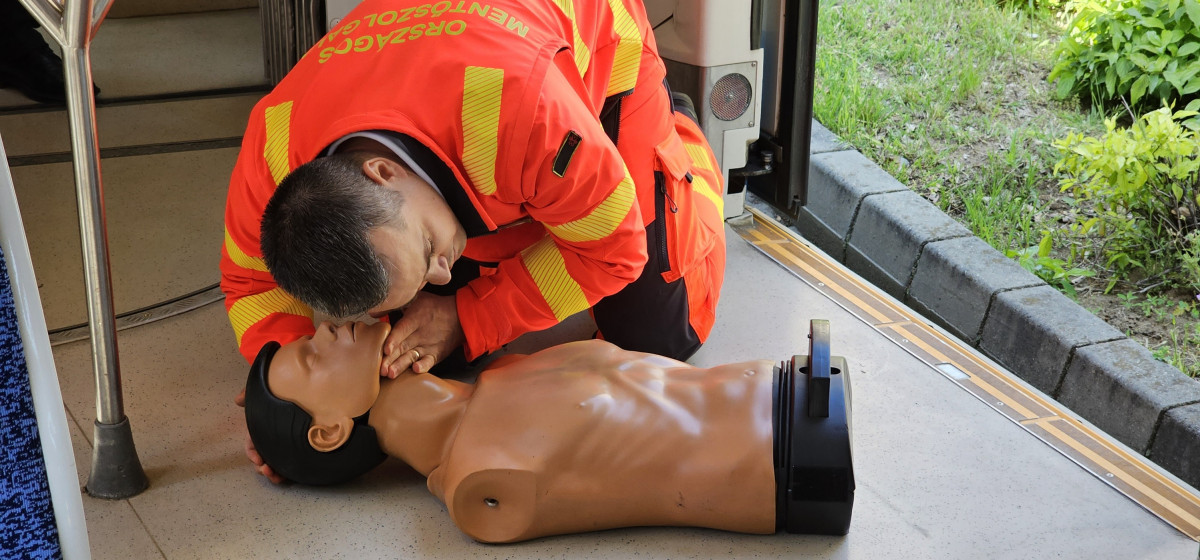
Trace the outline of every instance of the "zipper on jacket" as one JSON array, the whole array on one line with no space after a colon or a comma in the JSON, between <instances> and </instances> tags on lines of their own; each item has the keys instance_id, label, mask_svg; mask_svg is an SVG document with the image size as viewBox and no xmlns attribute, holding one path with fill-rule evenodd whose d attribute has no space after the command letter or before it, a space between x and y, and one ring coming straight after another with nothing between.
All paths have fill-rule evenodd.
<instances>
[{"instance_id":1,"label":"zipper on jacket","mask_svg":"<svg viewBox=\"0 0 1200 560\"><path fill-rule=\"evenodd\" d=\"M677 214L678 208L667 192L665 178L662 172L655 172L656 189L655 198L655 228L657 240L657 247L660 273L670 271L670 264L667 244L666 217L667 201L670 200L670 211Z\"/></svg>"}]
</instances>

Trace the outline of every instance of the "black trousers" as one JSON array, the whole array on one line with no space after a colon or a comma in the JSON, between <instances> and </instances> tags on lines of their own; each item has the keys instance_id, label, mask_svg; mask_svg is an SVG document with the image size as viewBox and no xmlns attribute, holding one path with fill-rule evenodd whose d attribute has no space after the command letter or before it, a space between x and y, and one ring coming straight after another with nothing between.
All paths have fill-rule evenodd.
<instances>
[{"instance_id":1,"label":"black trousers","mask_svg":"<svg viewBox=\"0 0 1200 560\"><path fill-rule=\"evenodd\" d=\"M11 34L20 30L30 30L38 27L37 21L32 17L21 3L16 0L0 0L0 40L8 38Z\"/></svg>"}]
</instances>

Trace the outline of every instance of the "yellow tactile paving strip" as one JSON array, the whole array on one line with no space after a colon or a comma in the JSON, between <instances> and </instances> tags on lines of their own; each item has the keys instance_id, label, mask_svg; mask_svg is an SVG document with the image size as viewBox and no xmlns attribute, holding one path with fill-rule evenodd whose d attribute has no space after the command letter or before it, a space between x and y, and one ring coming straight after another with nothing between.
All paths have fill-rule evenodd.
<instances>
[{"instance_id":1,"label":"yellow tactile paving strip","mask_svg":"<svg viewBox=\"0 0 1200 560\"><path fill-rule=\"evenodd\" d=\"M752 208L747 208L752 217L729 223L739 235L801 279L871 326L917 358L942 372L945 376L1146 509L1195 540L1200 541L1200 496L1157 471L1145 458L1130 453L1103 434L1081 423L1052 401L1029 389L952 338L934 329L921 317L898 305L871 285L848 273L773 219Z\"/></svg>"}]
</instances>

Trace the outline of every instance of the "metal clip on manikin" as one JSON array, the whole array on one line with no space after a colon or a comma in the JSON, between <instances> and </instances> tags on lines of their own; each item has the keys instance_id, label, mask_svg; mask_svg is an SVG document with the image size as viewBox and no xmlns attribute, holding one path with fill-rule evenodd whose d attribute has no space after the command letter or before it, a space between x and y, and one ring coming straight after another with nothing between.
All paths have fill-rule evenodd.
<instances>
[{"instance_id":1,"label":"metal clip on manikin","mask_svg":"<svg viewBox=\"0 0 1200 560\"><path fill-rule=\"evenodd\" d=\"M830 355L830 329L828 320L812 320L808 356L797 355L782 362L776 370L775 419L775 463L777 528L792 533L844 535L849 531L855 488L851 443L851 395L848 369L844 358Z\"/></svg>"}]
</instances>

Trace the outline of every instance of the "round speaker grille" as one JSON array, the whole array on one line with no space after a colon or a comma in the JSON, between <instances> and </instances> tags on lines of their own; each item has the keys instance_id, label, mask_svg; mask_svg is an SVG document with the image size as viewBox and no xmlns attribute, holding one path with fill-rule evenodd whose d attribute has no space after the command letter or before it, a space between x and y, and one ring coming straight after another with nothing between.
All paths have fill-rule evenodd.
<instances>
[{"instance_id":1,"label":"round speaker grille","mask_svg":"<svg viewBox=\"0 0 1200 560\"><path fill-rule=\"evenodd\" d=\"M725 121L731 121L742 116L749 107L752 99L752 94L750 82L744 75L735 73L723 76L713 86L710 98L710 107L716 117Z\"/></svg>"}]
</instances>

